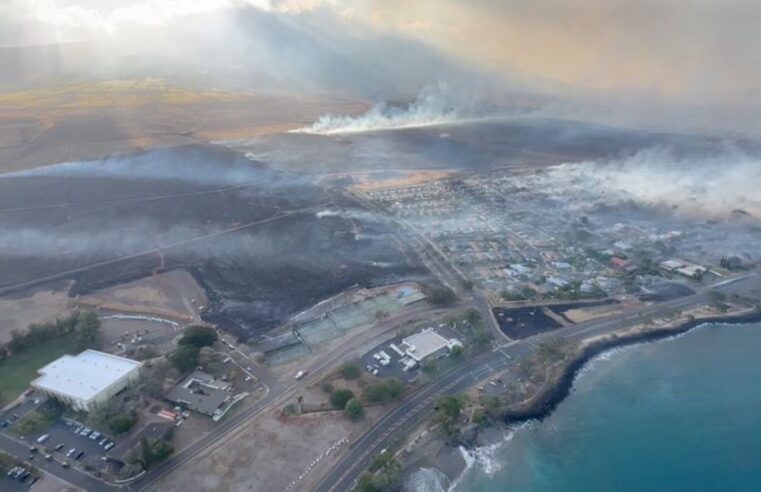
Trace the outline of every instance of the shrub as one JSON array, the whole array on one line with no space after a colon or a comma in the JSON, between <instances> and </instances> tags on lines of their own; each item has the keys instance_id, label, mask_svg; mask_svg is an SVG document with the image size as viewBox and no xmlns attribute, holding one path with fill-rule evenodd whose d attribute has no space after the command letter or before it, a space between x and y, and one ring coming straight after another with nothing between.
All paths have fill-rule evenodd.
<instances>
[{"instance_id":1,"label":"shrub","mask_svg":"<svg viewBox=\"0 0 761 492\"><path fill-rule=\"evenodd\" d=\"M400 398L404 392L404 384L399 380L395 378L390 378L383 381L369 385L364 389L363 396L367 401L375 403L382 403Z\"/></svg>"},{"instance_id":2,"label":"shrub","mask_svg":"<svg viewBox=\"0 0 761 492\"><path fill-rule=\"evenodd\" d=\"M357 420L361 419L364 415L364 410L362 404L355 398L351 398L346 404L344 410L345 416L351 420Z\"/></svg>"},{"instance_id":3,"label":"shrub","mask_svg":"<svg viewBox=\"0 0 761 492\"><path fill-rule=\"evenodd\" d=\"M340 409L344 409L349 400L355 397L352 391L348 389L336 389L331 393L330 398L330 402L333 407Z\"/></svg>"},{"instance_id":4,"label":"shrub","mask_svg":"<svg viewBox=\"0 0 761 492\"><path fill-rule=\"evenodd\" d=\"M333 389L333 384L329 381L325 381L321 383L321 390L326 393L332 393Z\"/></svg>"}]
</instances>

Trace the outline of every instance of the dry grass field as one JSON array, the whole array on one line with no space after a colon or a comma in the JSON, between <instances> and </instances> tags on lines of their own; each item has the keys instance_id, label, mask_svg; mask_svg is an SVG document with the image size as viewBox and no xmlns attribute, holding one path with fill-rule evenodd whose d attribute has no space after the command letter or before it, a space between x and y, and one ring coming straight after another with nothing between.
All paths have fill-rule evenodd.
<instances>
[{"instance_id":1,"label":"dry grass field","mask_svg":"<svg viewBox=\"0 0 761 492\"><path fill-rule=\"evenodd\" d=\"M234 139L280 132L304 125L329 112L351 114L362 112L368 107L365 103L334 97L314 97L301 95L237 93L218 90L194 90L170 85L159 79L117 80L64 85L59 87L0 93L0 172L9 172L54 163L102 157L115 153L226 139Z\"/></svg>"}]
</instances>

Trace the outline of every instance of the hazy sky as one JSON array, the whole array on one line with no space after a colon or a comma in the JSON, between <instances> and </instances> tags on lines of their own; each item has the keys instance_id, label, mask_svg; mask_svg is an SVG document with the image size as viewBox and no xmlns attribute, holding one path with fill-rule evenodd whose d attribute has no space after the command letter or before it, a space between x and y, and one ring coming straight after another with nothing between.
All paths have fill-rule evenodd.
<instances>
[{"instance_id":1,"label":"hazy sky","mask_svg":"<svg viewBox=\"0 0 761 492\"><path fill-rule=\"evenodd\" d=\"M183 18L246 6L281 12L294 18L315 11L326 12L349 24L422 40L450 54L504 73L527 73L582 87L659 92L671 96L683 95L714 101L740 101L758 98L761 82L761 10L758 0L3 0L0 4L0 34L24 42L34 42L36 38L75 39L126 30L137 25L166 29Z\"/></svg>"}]
</instances>

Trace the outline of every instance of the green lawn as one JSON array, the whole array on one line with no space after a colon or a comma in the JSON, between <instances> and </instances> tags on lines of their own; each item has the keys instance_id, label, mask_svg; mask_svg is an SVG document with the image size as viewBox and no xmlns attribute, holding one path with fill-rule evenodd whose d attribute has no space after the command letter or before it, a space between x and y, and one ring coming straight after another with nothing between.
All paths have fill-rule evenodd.
<instances>
[{"instance_id":1,"label":"green lawn","mask_svg":"<svg viewBox=\"0 0 761 492\"><path fill-rule=\"evenodd\" d=\"M74 336L52 339L39 345L13 355L0 363L0 407L12 401L28 388L31 381L37 377L37 370L50 362L67 353L72 354L77 352L76 348L77 342Z\"/></svg>"}]
</instances>

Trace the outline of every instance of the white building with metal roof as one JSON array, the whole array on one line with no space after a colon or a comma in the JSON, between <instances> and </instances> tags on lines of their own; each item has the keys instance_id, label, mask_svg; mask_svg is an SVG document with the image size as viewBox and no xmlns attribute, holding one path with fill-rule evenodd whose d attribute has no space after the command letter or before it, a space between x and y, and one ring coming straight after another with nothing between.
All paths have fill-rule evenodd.
<instances>
[{"instance_id":1,"label":"white building with metal roof","mask_svg":"<svg viewBox=\"0 0 761 492\"><path fill-rule=\"evenodd\" d=\"M446 354L455 346L462 346L461 342L455 338L447 339L439 334L434 329L429 327L402 340L403 349L407 356L419 363L430 357L437 357Z\"/></svg>"},{"instance_id":2,"label":"white building with metal roof","mask_svg":"<svg viewBox=\"0 0 761 492\"><path fill-rule=\"evenodd\" d=\"M65 355L38 370L40 376L31 383L32 387L45 394L61 401L75 410L88 412L97 406L106 402L111 398L135 382L139 377L141 362L94 350L87 350L75 356Z\"/></svg>"}]
</instances>

